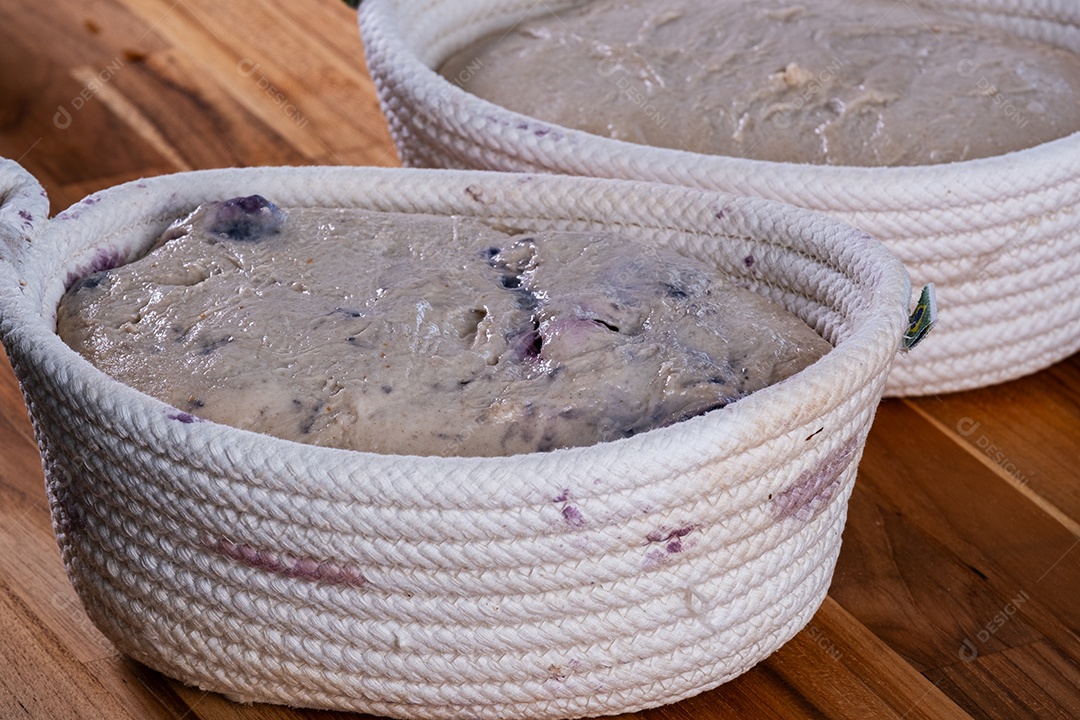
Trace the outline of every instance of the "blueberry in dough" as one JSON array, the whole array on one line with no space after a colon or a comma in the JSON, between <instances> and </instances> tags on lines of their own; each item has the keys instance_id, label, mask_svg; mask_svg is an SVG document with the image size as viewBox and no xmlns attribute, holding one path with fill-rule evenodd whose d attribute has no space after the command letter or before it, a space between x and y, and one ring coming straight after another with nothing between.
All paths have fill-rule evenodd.
<instances>
[{"instance_id":1,"label":"blueberry in dough","mask_svg":"<svg viewBox=\"0 0 1080 720\"><path fill-rule=\"evenodd\" d=\"M109 279L109 270L101 270L84 277L76 281L70 288L69 292L78 292L96 289Z\"/></svg>"},{"instance_id":2,"label":"blueberry in dough","mask_svg":"<svg viewBox=\"0 0 1080 720\"><path fill-rule=\"evenodd\" d=\"M218 203L208 229L215 234L239 241L252 241L278 233L286 218L285 212L261 195L252 195L245 197L237 197Z\"/></svg>"}]
</instances>

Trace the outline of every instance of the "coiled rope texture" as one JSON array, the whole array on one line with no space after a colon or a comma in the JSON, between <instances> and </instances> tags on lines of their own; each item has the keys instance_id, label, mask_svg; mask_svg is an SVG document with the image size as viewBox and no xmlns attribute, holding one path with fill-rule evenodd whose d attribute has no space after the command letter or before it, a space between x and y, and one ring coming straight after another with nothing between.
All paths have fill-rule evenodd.
<instances>
[{"instance_id":1,"label":"coiled rope texture","mask_svg":"<svg viewBox=\"0 0 1080 720\"><path fill-rule=\"evenodd\" d=\"M825 595L834 567L858 459L906 324L910 287L901 263L863 232L797 208L688 188L586 178L370 168L263 168L186 173L134 182L93 195L46 223L40 187L13 162L0 163L0 333L22 386L42 451L54 524L65 565L90 617L124 653L185 682L242 700L360 711L402 718L556 718L620 713L671 702L716 686L765 658L807 623ZM56 306L66 285L81 274L139 253L173 219L204 201L256 192L283 204L473 215L513 227L617 230L704 258L734 280L783 302L837 347L808 370L721 410L626 440L577 449L501 458L426 458L377 455L301 445L194 419L110 379L67 348L54 333Z\"/></svg>"}]
</instances>

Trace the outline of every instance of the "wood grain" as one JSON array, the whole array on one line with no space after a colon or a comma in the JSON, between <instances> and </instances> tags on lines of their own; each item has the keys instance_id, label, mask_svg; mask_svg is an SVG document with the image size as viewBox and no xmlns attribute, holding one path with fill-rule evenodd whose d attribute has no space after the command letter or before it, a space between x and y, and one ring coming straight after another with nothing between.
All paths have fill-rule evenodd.
<instances>
[{"instance_id":1,"label":"wood grain","mask_svg":"<svg viewBox=\"0 0 1080 720\"><path fill-rule=\"evenodd\" d=\"M722 687L680 703L624 717L651 720L742 718L1080 718L1080 358L1074 357L1030 377L979 391L882 403L872 430L851 502L843 547L829 597L807 628L758 667ZM278 164L396 164L396 156L364 65L354 12L336 0L212 3L208 0L88 0L62 4L10 0L0 10L0 155L20 160L48 189L55 212L96 190L136 178L187 169ZM14 375L3 359L0 373L0 717L282 720L356 718L360 715L236 703L183 685L120 655L87 619L67 581L51 529L36 443Z\"/></svg>"}]
</instances>

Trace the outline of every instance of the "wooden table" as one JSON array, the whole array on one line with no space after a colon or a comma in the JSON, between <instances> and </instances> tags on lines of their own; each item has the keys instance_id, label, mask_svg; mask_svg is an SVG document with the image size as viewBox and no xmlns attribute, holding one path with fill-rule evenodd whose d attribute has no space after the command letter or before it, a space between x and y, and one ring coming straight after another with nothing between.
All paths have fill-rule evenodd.
<instances>
[{"instance_id":1,"label":"wooden table","mask_svg":"<svg viewBox=\"0 0 1080 720\"><path fill-rule=\"evenodd\" d=\"M883 402L870 437L851 502L843 549L829 596L809 626L767 661L725 686L674 706L641 713L640 718L821 717L852 718L1077 718L1080 709L1080 355L1033 376L973 393ZM90 192L138 177L186 169L265 164L397 164L365 67L354 13L337 0L234 0L87 0L59 3L7 0L0 8L0 155L17 159L45 184L56 212ZM179 684L120 656L86 619L64 574L52 535L37 450L14 378L5 361L0 364L0 716L15 718L255 719L348 717L269 706L243 706Z\"/></svg>"}]
</instances>

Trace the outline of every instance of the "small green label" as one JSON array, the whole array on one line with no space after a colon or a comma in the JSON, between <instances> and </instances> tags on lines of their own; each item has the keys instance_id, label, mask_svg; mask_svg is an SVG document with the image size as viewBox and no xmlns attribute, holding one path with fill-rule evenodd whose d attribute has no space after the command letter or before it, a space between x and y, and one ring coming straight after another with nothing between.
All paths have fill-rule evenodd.
<instances>
[{"instance_id":1,"label":"small green label","mask_svg":"<svg viewBox=\"0 0 1080 720\"><path fill-rule=\"evenodd\" d=\"M937 320L937 313L936 300L933 283L929 283L923 288L918 302L914 310L909 317L909 326L904 335L902 346L903 351L909 350L921 342L934 326Z\"/></svg>"}]
</instances>

